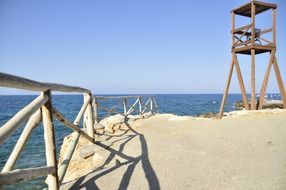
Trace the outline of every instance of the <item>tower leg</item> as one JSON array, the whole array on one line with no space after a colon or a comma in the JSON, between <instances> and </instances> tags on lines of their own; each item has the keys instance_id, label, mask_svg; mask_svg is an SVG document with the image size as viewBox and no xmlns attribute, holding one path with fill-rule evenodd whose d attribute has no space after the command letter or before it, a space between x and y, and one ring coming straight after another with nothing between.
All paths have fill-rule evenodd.
<instances>
[{"instance_id":1,"label":"tower leg","mask_svg":"<svg viewBox=\"0 0 286 190\"><path fill-rule=\"evenodd\" d=\"M284 110L286 107L286 96L284 87L283 82L280 71L277 61L276 55L274 55L274 58L273 65L277 80L281 96L282 101L284 106Z\"/></svg>"},{"instance_id":2,"label":"tower leg","mask_svg":"<svg viewBox=\"0 0 286 190\"><path fill-rule=\"evenodd\" d=\"M218 118L222 118L224 111L226 100L228 93L230 84L233 71L234 65L234 57L233 55L232 60L229 73L226 87L223 97L221 105L220 110L218 117Z\"/></svg>"},{"instance_id":3,"label":"tower leg","mask_svg":"<svg viewBox=\"0 0 286 190\"><path fill-rule=\"evenodd\" d=\"M275 53L273 49L271 52L270 59L266 72L263 82L260 93L260 96L258 105L258 109L262 109L263 104L264 102L264 98L268 82L271 69L272 64L273 64L274 59L274 55Z\"/></svg>"},{"instance_id":4,"label":"tower leg","mask_svg":"<svg viewBox=\"0 0 286 190\"><path fill-rule=\"evenodd\" d=\"M255 86L255 50L253 49L251 49L251 110L255 110L256 108L256 101Z\"/></svg>"},{"instance_id":5,"label":"tower leg","mask_svg":"<svg viewBox=\"0 0 286 190\"><path fill-rule=\"evenodd\" d=\"M240 68L237 57L235 53L233 53L233 57L235 66L237 73L237 75L241 91L243 103L246 110L249 110L248 100L247 99L246 92L243 79L242 76Z\"/></svg>"}]
</instances>

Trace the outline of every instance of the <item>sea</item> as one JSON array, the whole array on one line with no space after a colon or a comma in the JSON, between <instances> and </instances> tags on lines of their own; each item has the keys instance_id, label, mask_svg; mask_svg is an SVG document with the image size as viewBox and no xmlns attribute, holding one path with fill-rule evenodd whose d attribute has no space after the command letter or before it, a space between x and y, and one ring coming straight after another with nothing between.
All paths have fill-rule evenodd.
<instances>
[{"instance_id":1,"label":"sea","mask_svg":"<svg viewBox=\"0 0 286 190\"><path fill-rule=\"evenodd\" d=\"M170 113L182 116L195 116L210 113L218 113L222 97L222 94L158 94L154 96L158 105L160 113ZM45 149L42 124L34 129L14 169L18 169L25 168L45 166L46 165L45 154ZM33 95L0 95L0 127L4 124L20 110L31 102L37 96ZM74 120L82 105L83 101L82 95L52 95L52 106L58 110L67 118L71 121ZM25 125L23 123L8 140L4 144L0 145L0 169L2 170ZM45 183L45 177L40 178L12 185L8 185L2 186L2 189L42 189L48 187ZM107 113L103 108L106 107L111 108L121 113L123 110L122 102L112 98L112 100L102 100L99 104L100 106L98 111L100 119L105 117ZM57 153L58 156L64 137L70 134L72 131L57 121L54 121ZM236 109L234 105L236 102L241 101L241 95L237 94L229 94L225 108L225 111L232 111ZM270 94L271 98L276 99L280 99L279 94ZM130 106L135 101L131 99L128 103Z\"/></svg>"}]
</instances>

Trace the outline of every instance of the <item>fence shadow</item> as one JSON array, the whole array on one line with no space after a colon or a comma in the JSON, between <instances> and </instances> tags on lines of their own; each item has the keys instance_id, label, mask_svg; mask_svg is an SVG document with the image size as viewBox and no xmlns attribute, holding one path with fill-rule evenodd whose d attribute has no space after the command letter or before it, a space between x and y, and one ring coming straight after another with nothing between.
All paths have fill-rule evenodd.
<instances>
[{"instance_id":1,"label":"fence shadow","mask_svg":"<svg viewBox=\"0 0 286 190\"><path fill-rule=\"evenodd\" d=\"M99 189L96 183L98 179L115 171L123 166L127 166L127 168L123 175L117 177L122 177L121 181L117 189L127 189L129 185L131 179L137 165L141 163L145 177L145 179L148 183L149 189L160 190L160 184L158 178L154 169L153 168L151 163L149 159L148 146L144 135L138 132L133 128L131 127L126 119L124 123L128 128L127 130L120 134L114 137L120 137L111 143L117 142L121 142L120 143L118 150L115 149L100 142L96 142L97 145L105 149L110 152L109 155L105 161L100 167L88 174L77 179L74 183L69 189L79 189L83 188L90 189ZM141 155L134 157L132 155L128 155L123 152L124 148L129 145L127 144L135 138L139 139L141 151ZM122 162L118 162L112 167L106 167L116 156L120 157L127 161ZM114 136L111 135L106 139L111 140ZM87 180L88 175L93 176ZM132 133L128 136L127 133Z\"/></svg>"}]
</instances>

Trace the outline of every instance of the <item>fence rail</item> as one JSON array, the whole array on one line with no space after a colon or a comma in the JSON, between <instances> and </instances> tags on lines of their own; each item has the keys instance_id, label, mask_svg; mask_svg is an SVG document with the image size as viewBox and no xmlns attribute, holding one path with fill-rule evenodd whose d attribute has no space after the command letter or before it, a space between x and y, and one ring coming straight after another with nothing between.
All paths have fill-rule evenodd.
<instances>
[{"instance_id":1,"label":"fence rail","mask_svg":"<svg viewBox=\"0 0 286 190\"><path fill-rule=\"evenodd\" d=\"M116 113L120 113L108 108L103 107L100 103L101 100L107 100L114 99L122 101L123 111L123 115L127 116L137 111L140 115L148 111L154 113L158 112L158 106L154 97L152 96L147 97L139 96L97 96L93 97L91 93L88 89L73 86L51 83L44 83L0 72L0 87L14 88L41 92L41 94L25 107L19 111L0 128L0 145L7 141L11 136L22 124L27 122L15 146L0 173L0 185L11 184L43 176L47 176L48 189L58 189L62 183L71 159L80 136L86 139L91 143L94 143L95 125L99 120L98 114L101 109L105 109L109 113L104 117ZM43 123L45 148L47 165L42 167L34 168L14 169L15 165L29 138L33 131L40 123ZM83 93L83 103L80 110L73 122L69 120L52 105L52 91L71 92ZM68 147L61 164L59 166L56 154L54 118L76 133L73 133L71 142ZM128 105L128 100L135 100L132 106ZM142 101L146 98L146 102Z\"/></svg>"},{"instance_id":2,"label":"fence rail","mask_svg":"<svg viewBox=\"0 0 286 190\"><path fill-rule=\"evenodd\" d=\"M68 92L69 92L90 93L91 92L87 89L79 87L65 85L53 83L45 83L39 82L25 78L8 74L0 72L0 86L3 87L14 88L26 90L37 91L41 91L43 92L49 90L53 91Z\"/></svg>"}]
</instances>

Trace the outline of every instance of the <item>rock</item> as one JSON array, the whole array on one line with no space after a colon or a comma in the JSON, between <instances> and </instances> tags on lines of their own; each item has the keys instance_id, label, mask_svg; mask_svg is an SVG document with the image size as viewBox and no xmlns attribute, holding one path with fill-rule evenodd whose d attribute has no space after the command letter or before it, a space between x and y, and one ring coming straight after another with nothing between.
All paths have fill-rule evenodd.
<instances>
[{"instance_id":1,"label":"rock","mask_svg":"<svg viewBox=\"0 0 286 190\"><path fill-rule=\"evenodd\" d=\"M79 154L80 158L85 159L95 154L95 152L103 148L101 148L95 144L88 144L90 145L86 145L80 148L82 149L79 150Z\"/></svg>"},{"instance_id":2,"label":"rock","mask_svg":"<svg viewBox=\"0 0 286 190\"><path fill-rule=\"evenodd\" d=\"M96 152L93 156L93 164L96 165L100 165L104 163L104 157L101 155L97 153Z\"/></svg>"},{"instance_id":3,"label":"rock","mask_svg":"<svg viewBox=\"0 0 286 190\"><path fill-rule=\"evenodd\" d=\"M283 109L283 102L280 100L265 100L262 106L263 109L273 109L278 108ZM240 102L235 102L235 107L236 109L240 109L244 108L244 105L242 101L238 101ZM250 106L250 103L249 104Z\"/></svg>"},{"instance_id":4,"label":"rock","mask_svg":"<svg viewBox=\"0 0 286 190\"><path fill-rule=\"evenodd\" d=\"M125 128L123 129L128 129L127 122L129 125L133 125L134 124L136 120L141 119L147 118L153 115L151 112L148 112L141 115L128 115L128 116L126 119L125 116L119 114L105 118L99 122L100 123L96 125L95 128L102 129L103 127L104 125L104 132L110 133L113 133L119 129ZM102 131L98 130L96 130L96 133L102 133Z\"/></svg>"},{"instance_id":5,"label":"rock","mask_svg":"<svg viewBox=\"0 0 286 190\"><path fill-rule=\"evenodd\" d=\"M103 130L105 129L99 129L101 130L97 130L94 132L98 135L103 135L105 131Z\"/></svg>"},{"instance_id":6,"label":"rock","mask_svg":"<svg viewBox=\"0 0 286 190\"><path fill-rule=\"evenodd\" d=\"M236 101L234 105L236 109L243 109L244 107L244 105L242 101L238 101L237 103Z\"/></svg>"},{"instance_id":7,"label":"rock","mask_svg":"<svg viewBox=\"0 0 286 190\"><path fill-rule=\"evenodd\" d=\"M95 129L95 133L99 135L105 134L104 133L104 127L105 129L104 125L98 123L94 125L96 126L94 127Z\"/></svg>"},{"instance_id":8,"label":"rock","mask_svg":"<svg viewBox=\"0 0 286 190\"><path fill-rule=\"evenodd\" d=\"M99 124L104 126L104 131L109 133L113 133L115 132L114 128L116 125L120 125L120 124L124 123L125 119L126 118L122 115L118 114L117 115L111 116L106 118L101 121L100 122Z\"/></svg>"},{"instance_id":9,"label":"rock","mask_svg":"<svg viewBox=\"0 0 286 190\"><path fill-rule=\"evenodd\" d=\"M95 128L94 126L95 130L97 130L104 129L104 125L103 125L99 123L95 124Z\"/></svg>"},{"instance_id":10,"label":"rock","mask_svg":"<svg viewBox=\"0 0 286 190\"><path fill-rule=\"evenodd\" d=\"M142 119L145 119L150 117L154 115L150 112L146 112L148 113L144 113L142 117Z\"/></svg>"},{"instance_id":11,"label":"rock","mask_svg":"<svg viewBox=\"0 0 286 190\"><path fill-rule=\"evenodd\" d=\"M202 114L196 116L198 117L207 118L216 118L217 116L217 114L213 112L209 112L207 113Z\"/></svg>"}]
</instances>

